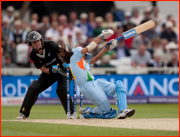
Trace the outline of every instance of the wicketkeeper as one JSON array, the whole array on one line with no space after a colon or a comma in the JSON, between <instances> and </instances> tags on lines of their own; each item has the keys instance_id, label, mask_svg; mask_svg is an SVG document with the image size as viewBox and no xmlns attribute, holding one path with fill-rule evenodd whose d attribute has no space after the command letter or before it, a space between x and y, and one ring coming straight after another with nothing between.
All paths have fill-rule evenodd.
<instances>
[{"instance_id":1,"label":"wicketkeeper","mask_svg":"<svg viewBox=\"0 0 180 137\"><path fill-rule=\"evenodd\" d=\"M33 47L33 48L30 54L30 58L32 62L33 62L37 69L40 69L42 72L39 77L38 80L35 80L29 85L28 90L25 96L24 100L20 109L20 115L16 118L19 119L25 119L29 117L31 108L32 108L38 97L38 95L50 86L55 82L57 81L57 87L56 92L66 113L67 113L67 96L66 81L67 83L66 76L66 67L58 56L59 50L61 46L51 41L44 42L42 36L38 32L34 31L33 31L28 34L28 35L27 39L28 45ZM71 98L70 99L70 108L71 118L73 118L73 104Z\"/></svg>"}]
</instances>

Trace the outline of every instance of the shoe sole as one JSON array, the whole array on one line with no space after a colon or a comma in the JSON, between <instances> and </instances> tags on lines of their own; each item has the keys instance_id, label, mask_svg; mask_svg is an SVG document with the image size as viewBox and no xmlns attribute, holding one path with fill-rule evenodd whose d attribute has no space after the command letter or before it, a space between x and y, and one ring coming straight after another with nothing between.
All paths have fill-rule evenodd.
<instances>
[{"instance_id":1,"label":"shoe sole","mask_svg":"<svg viewBox=\"0 0 180 137\"><path fill-rule=\"evenodd\" d=\"M132 109L131 111L127 113L125 117L118 117L118 119L125 119L126 117L130 117L134 115L135 111L135 109Z\"/></svg>"},{"instance_id":2,"label":"shoe sole","mask_svg":"<svg viewBox=\"0 0 180 137\"><path fill-rule=\"evenodd\" d=\"M126 114L128 115L125 116L129 117L133 116L135 112L135 109L131 109L133 110Z\"/></svg>"}]
</instances>

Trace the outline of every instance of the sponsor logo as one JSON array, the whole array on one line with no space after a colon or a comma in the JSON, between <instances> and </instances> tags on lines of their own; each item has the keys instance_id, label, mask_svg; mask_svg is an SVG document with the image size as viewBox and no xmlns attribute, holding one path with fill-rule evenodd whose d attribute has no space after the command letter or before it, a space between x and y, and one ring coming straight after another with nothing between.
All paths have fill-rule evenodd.
<instances>
[{"instance_id":1,"label":"sponsor logo","mask_svg":"<svg viewBox=\"0 0 180 137\"><path fill-rule=\"evenodd\" d=\"M51 64L56 61L56 59L55 57L52 61L51 59L51 62L46 63L45 67L46 66L47 66Z\"/></svg>"},{"instance_id":2,"label":"sponsor logo","mask_svg":"<svg viewBox=\"0 0 180 137\"><path fill-rule=\"evenodd\" d=\"M136 29L132 29L128 31L123 33L124 38L127 39L136 35L137 34L135 30Z\"/></svg>"}]
</instances>

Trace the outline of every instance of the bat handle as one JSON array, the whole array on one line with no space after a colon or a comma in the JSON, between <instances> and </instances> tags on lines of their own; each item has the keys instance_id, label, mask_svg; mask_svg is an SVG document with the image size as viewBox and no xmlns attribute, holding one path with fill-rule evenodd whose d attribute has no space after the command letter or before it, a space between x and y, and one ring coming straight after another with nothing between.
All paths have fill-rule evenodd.
<instances>
[{"instance_id":1,"label":"bat handle","mask_svg":"<svg viewBox=\"0 0 180 137\"><path fill-rule=\"evenodd\" d=\"M125 38L123 37L125 36L122 36L116 39L117 41ZM110 41L106 44L111 44L111 41Z\"/></svg>"},{"instance_id":2,"label":"bat handle","mask_svg":"<svg viewBox=\"0 0 180 137\"><path fill-rule=\"evenodd\" d=\"M118 38L115 40L119 40L124 39L124 36L122 36Z\"/></svg>"}]
</instances>

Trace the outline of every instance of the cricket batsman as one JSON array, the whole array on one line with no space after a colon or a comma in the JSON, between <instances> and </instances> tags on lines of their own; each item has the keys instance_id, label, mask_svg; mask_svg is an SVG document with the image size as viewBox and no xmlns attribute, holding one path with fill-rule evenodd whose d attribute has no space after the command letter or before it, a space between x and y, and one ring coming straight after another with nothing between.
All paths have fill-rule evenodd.
<instances>
[{"instance_id":1,"label":"cricket batsman","mask_svg":"<svg viewBox=\"0 0 180 137\"><path fill-rule=\"evenodd\" d=\"M102 39L107 39L108 37L109 36L113 34L113 31L110 29L106 29L108 30L103 30L101 34L92 41L86 48L78 47L72 50L71 49L67 50L62 48L59 51L59 56L62 60L65 63L70 64L71 71L75 80L78 85L80 89L80 92L88 99L96 105L96 108L92 108L89 106L85 108L79 108L78 112L84 116L84 118L98 118L107 119L114 118L117 116L117 112L115 109L111 108L111 106L107 97L109 95L114 97L115 98L117 107L118 107L119 113L117 118L120 119L125 119L126 117L130 117L134 115L135 111L135 109L128 109L127 104L126 96L126 92L125 88L121 80L116 81L116 85L109 82L100 80L100 79L95 80L95 79L90 70L90 64L95 64L103 55L108 49L112 49L116 47L118 42L118 41L113 39L111 42L107 43L99 53L99 54L92 58L90 54L87 53L91 51L92 51Z\"/></svg>"}]
</instances>

